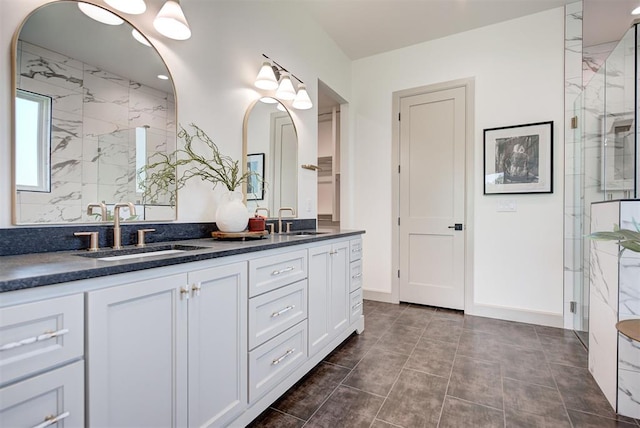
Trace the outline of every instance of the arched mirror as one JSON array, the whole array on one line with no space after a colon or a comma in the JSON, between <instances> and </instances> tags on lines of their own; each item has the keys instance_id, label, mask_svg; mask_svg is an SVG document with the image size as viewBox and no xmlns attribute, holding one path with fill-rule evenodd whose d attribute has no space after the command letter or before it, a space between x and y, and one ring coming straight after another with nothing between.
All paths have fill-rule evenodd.
<instances>
[{"instance_id":1,"label":"arched mirror","mask_svg":"<svg viewBox=\"0 0 640 428\"><path fill-rule=\"evenodd\" d=\"M176 115L174 86L167 68L159 54L144 37L134 38L135 28L125 21L118 25L104 25L81 12L79 5L85 3L73 1L60 1L46 4L33 12L24 22L17 35L13 47L15 94L14 187L14 224L79 223L110 221L112 205L119 202L134 202L137 214L128 218L137 221L162 221L175 219L176 208L169 194L151 201L142 200L144 177L136 173L156 152L171 153L176 149ZM96 214L87 214L88 204L103 203L107 206L106 216L96 209Z\"/></svg>"},{"instance_id":2,"label":"arched mirror","mask_svg":"<svg viewBox=\"0 0 640 428\"><path fill-rule=\"evenodd\" d=\"M263 177L264 183L262 187L257 179L246 186L247 206L250 212L254 212L256 208L267 208L272 216L276 217L279 207L291 207L297 209L297 200L298 142L296 129L288 110L275 98L266 97L253 103L248 109L245 115L243 134L243 150L246 155L245 167L256 172Z\"/></svg>"}]
</instances>

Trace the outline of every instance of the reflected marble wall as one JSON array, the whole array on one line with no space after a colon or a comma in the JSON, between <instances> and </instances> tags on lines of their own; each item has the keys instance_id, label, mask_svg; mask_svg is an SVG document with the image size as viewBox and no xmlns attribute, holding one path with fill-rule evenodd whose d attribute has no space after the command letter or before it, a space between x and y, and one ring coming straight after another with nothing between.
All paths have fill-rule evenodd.
<instances>
[{"instance_id":1,"label":"reflected marble wall","mask_svg":"<svg viewBox=\"0 0 640 428\"><path fill-rule=\"evenodd\" d=\"M51 159L52 171L50 193L18 192L17 197L16 221L21 223L64 222L79 222L96 221L86 215L87 203L102 201L110 204L123 201L141 202L135 187L135 139L131 139L136 127L147 127L147 154L159 151L171 152L175 150L175 101L172 94L166 93L26 42L19 41L18 46L18 88L34 92L51 95L53 99Z\"/></svg>"},{"instance_id":2,"label":"reflected marble wall","mask_svg":"<svg viewBox=\"0 0 640 428\"><path fill-rule=\"evenodd\" d=\"M606 241L591 241L592 248L590 262L590 325L589 370L614 409L620 414L640 419L640 344L617 332L614 325L620 320L640 318L640 254L626 250L619 256L617 243ZM596 203L591 207L591 228L598 231L611 230L616 223L623 228L635 230L634 222L640 222L640 201L616 201Z\"/></svg>"}]
</instances>

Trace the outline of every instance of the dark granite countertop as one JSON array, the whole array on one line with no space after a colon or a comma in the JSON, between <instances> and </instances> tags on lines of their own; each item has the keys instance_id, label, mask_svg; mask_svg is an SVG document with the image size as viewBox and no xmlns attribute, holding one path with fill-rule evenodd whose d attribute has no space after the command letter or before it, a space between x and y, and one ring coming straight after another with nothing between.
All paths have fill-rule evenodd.
<instances>
[{"instance_id":1,"label":"dark granite countertop","mask_svg":"<svg viewBox=\"0 0 640 428\"><path fill-rule=\"evenodd\" d=\"M285 247L362 234L363 230L320 229L321 234L307 235L302 236L294 234L272 235L260 239L241 241L232 240L228 241L215 240L210 238L151 244L146 248L163 247L174 244L203 247L198 249L171 254L106 261L97 259L98 255L105 256L110 255L111 249L105 248L96 253L90 253L86 251L66 251L5 256L0 257L0 293L110 275L223 257ZM136 247L126 247L123 252Z\"/></svg>"}]
</instances>

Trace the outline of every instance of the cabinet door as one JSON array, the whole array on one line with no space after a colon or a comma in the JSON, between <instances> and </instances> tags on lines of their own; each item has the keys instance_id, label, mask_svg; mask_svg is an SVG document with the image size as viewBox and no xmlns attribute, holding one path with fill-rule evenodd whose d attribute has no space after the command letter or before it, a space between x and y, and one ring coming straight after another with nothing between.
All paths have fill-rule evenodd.
<instances>
[{"instance_id":1,"label":"cabinet door","mask_svg":"<svg viewBox=\"0 0 640 428\"><path fill-rule=\"evenodd\" d=\"M349 307L350 277L349 254L349 241L333 244L330 254L331 266L331 294L329 310L331 324L331 336L332 338L349 326Z\"/></svg>"},{"instance_id":2,"label":"cabinet door","mask_svg":"<svg viewBox=\"0 0 640 428\"><path fill-rule=\"evenodd\" d=\"M328 310L330 304L331 294L331 257L330 253L332 250L332 245L324 245L309 249L308 266L309 270L308 283L308 330L309 356L313 355L324 346L328 343L331 332L331 322Z\"/></svg>"},{"instance_id":3,"label":"cabinet door","mask_svg":"<svg viewBox=\"0 0 640 428\"><path fill-rule=\"evenodd\" d=\"M189 427L223 426L243 411L247 405L247 264L243 262L189 273L189 279L193 292L189 305L189 423Z\"/></svg>"},{"instance_id":4,"label":"cabinet door","mask_svg":"<svg viewBox=\"0 0 640 428\"><path fill-rule=\"evenodd\" d=\"M187 421L187 359L187 293L180 293L181 288L187 285L187 274L179 274L86 293L88 324L87 347L88 423L89 427L166 427L185 426Z\"/></svg>"},{"instance_id":5,"label":"cabinet door","mask_svg":"<svg viewBox=\"0 0 640 428\"><path fill-rule=\"evenodd\" d=\"M340 332L347 328L349 324L349 276L350 272L349 261L349 242L345 241L309 249L309 313L308 317L309 323L309 355L311 356L321 349Z\"/></svg>"},{"instance_id":6,"label":"cabinet door","mask_svg":"<svg viewBox=\"0 0 640 428\"><path fill-rule=\"evenodd\" d=\"M72 364L56 369L0 389L0 427L33 427L42 426L48 421L55 427L84 427L84 361L78 361ZM57 424L52 422L55 418Z\"/></svg>"}]
</instances>

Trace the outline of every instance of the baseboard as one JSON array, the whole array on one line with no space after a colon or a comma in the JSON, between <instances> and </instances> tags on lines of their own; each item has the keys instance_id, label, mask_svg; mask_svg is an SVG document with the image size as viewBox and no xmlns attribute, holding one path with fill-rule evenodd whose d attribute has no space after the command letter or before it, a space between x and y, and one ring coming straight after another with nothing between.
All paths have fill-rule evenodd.
<instances>
[{"instance_id":1,"label":"baseboard","mask_svg":"<svg viewBox=\"0 0 640 428\"><path fill-rule=\"evenodd\" d=\"M400 302L393 300L391 292L384 292L372 290L363 289L363 298L367 300L379 301L381 302L392 303L396 304Z\"/></svg>"},{"instance_id":2,"label":"baseboard","mask_svg":"<svg viewBox=\"0 0 640 428\"><path fill-rule=\"evenodd\" d=\"M475 304L470 308L465 308L465 314L505 320L553 327L564 328L564 319L562 313L555 313L529 310L490 305Z\"/></svg>"}]
</instances>

